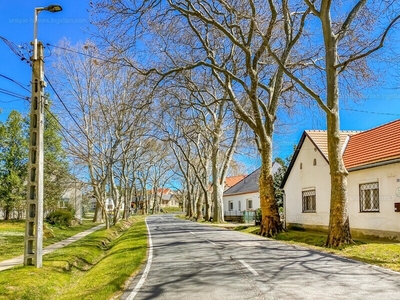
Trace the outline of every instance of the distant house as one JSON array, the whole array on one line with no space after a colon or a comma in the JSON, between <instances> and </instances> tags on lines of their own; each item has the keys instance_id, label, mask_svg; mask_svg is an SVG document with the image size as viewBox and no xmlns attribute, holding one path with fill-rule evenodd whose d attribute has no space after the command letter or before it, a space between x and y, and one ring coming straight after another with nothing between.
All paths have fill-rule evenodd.
<instances>
[{"instance_id":1,"label":"distant house","mask_svg":"<svg viewBox=\"0 0 400 300\"><path fill-rule=\"evenodd\" d=\"M159 199L160 203L160 207L179 207L179 201L177 197L175 197L175 194L171 189L167 188L160 188L158 189L157 190L157 195Z\"/></svg>"},{"instance_id":2,"label":"distant house","mask_svg":"<svg viewBox=\"0 0 400 300\"><path fill-rule=\"evenodd\" d=\"M225 191L223 195L224 214L225 220L236 219L238 218L231 218L234 216L243 216L243 211L254 211L260 207L259 187L258 180L259 182L260 169L257 169L252 173L245 177L237 183Z\"/></svg>"},{"instance_id":3,"label":"distant house","mask_svg":"<svg viewBox=\"0 0 400 300\"><path fill-rule=\"evenodd\" d=\"M74 217L78 220L82 220L83 204L82 205L83 199L83 195L82 188L83 184L78 182L74 182L74 183L67 186L59 202L59 207L61 208L65 208L69 207L74 209L75 213Z\"/></svg>"},{"instance_id":4,"label":"distant house","mask_svg":"<svg viewBox=\"0 0 400 300\"><path fill-rule=\"evenodd\" d=\"M400 119L373 129L362 132L341 132L341 148L345 165L349 173L348 178L348 202L350 225L353 235L362 234L400 238ZM330 201L330 176L327 146L327 131L305 131L300 140L282 184L285 192L284 211L287 226L297 226L315 228L327 228L329 223Z\"/></svg>"},{"instance_id":5,"label":"distant house","mask_svg":"<svg viewBox=\"0 0 400 300\"><path fill-rule=\"evenodd\" d=\"M233 186L239 182L247 176L245 175L238 175L234 176L227 177L226 176L224 189L225 191Z\"/></svg>"}]
</instances>

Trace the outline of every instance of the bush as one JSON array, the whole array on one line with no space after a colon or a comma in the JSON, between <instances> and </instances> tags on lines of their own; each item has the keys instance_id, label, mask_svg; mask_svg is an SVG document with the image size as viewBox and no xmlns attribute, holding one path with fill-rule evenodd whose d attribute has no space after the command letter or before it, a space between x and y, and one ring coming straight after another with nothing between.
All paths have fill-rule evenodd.
<instances>
[{"instance_id":1,"label":"bush","mask_svg":"<svg viewBox=\"0 0 400 300\"><path fill-rule=\"evenodd\" d=\"M69 211L63 210L59 210L54 212L48 214L48 215L46 218L46 222L52 225L63 226L67 226L68 228L71 224L73 218L73 214Z\"/></svg>"}]
</instances>

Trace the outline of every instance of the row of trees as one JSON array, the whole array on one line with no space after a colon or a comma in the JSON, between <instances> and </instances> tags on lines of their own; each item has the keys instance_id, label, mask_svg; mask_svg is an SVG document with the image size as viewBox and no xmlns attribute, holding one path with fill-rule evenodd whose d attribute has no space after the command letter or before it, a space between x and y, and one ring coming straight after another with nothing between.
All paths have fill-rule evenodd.
<instances>
[{"instance_id":1,"label":"row of trees","mask_svg":"<svg viewBox=\"0 0 400 300\"><path fill-rule=\"evenodd\" d=\"M0 122L0 211L5 220L15 218L19 219L24 217L26 208L26 184L27 174L29 127L26 118L16 111L12 111L5 122ZM62 146L62 139L60 135L60 127L57 119L48 109L46 113L44 153L44 162L45 166L44 183L46 187L44 197L44 210L47 212L55 211L58 207L66 186L71 179L69 175L66 154Z\"/></svg>"},{"instance_id":2,"label":"row of trees","mask_svg":"<svg viewBox=\"0 0 400 300\"><path fill-rule=\"evenodd\" d=\"M331 213L327 246L335 246L351 242L350 227L347 212L347 173L341 157L339 141L340 120L339 115L340 94L358 95L362 88L371 84L375 69L369 67L367 58L374 58L376 51L383 47L399 17L396 13L399 7L394 1L369 1L363 0L334 3L328 0L296 0L290 1L240 0L228 3L220 0L149 1L101 0L92 2L93 23L97 26L96 38L102 46L100 50L92 41L74 47L65 41L60 45L59 60L54 65L54 82L68 108L63 119L70 132L65 136L70 154L75 158L75 162L87 168L99 211L97 217L107 219L105 201L110 196L115 203L114 221L118 220L121 204L127 209L132 199L138 199L145 213L151 205L157 206L157 189L173 181L184 197L188 216L212 218L217 222L223 220L222 194L224 182L235 153L242 152L255 145L262 162L259 184L262 214L261 235L274 235L282 230L279 216L271 167L273 155L275 127L288 122L287 113L295 114L298 108L305 105L318 106L326 114L331 181ZM128 217L126 209L122 217Z\"/></svg>"},{"instance_id":3,"label":"row of trees","mask_svg":"<svg viewBox=\"0 0 400 300\"><path fill-rule=\"evenodd\" d=\"M94 22L98 29L98 36L105 48L109 60L129 68L145 83L147 99L153 103L168 102L169 109L180 103L177 112L201 110L201 115L209 108L218 114L225 104L238 124L235 128L241 128L240 121L253 131L262 163L259 185L262 214L261 234L274 235L282 229L274 196L273 180L271 172L274 125L282 119L281 111L298 103L316 103L326 115L328 134L328 144L331 178L331 214L327 246L335 246L351 242L349 222L347 212L347 173L340 154L339 135L340 126L339 109L340 91L348 93L359 92L359 88L369 84L373 69L368 68L367 57L372 57L384 44L398 19L398 4L393 1L357 1L335 2L328 0L284 0L276 1L254 0L241 0L230 2L217 0L151 1L134 2L121 0L105 0L92 2ZM175 113L174 135L181 132L181 116ZM213 182L221 179L215 170L212 174ZM218 199L218 189L214 184L213 193ZM218 126L214 126L213 133L218 137Z\"/></svg>"},{"instance_id":4,"label":"row of trees","mask_svg":"<svg viewBox=\"0 0 400 300\"><path fill-rule=\"evenodd\" d=\"M154 83L146 76L138 75L131 67L102 56L98 48L90 42L73 46L64 40L56 53L60 59L54 63L52 79L63 103L68 103L62 117L69 132L65 136L68 152L74 159L74 163L87 168L90 183L97 206L95 220L105 219L107 226L121 218L128 218L131 202L144 213L148 213L151 206L154 212L159 205L160 198L159 191L166 187L174 189L184 204L188 217L212 219L218 222L223 220L222 196L225 179L240 137L244 140L242 132L243 122L236 117L230 104L213 84L207 74L188 73L164 84L164 89L154 89ZM108 197L114 201L113 219L109 220L106 207ZM176 88L177 84L182 87L179 92ZM196 98L196 105L191 104ZM213 178L211 189L210 178Z\"/></svg>"}]
</instances>

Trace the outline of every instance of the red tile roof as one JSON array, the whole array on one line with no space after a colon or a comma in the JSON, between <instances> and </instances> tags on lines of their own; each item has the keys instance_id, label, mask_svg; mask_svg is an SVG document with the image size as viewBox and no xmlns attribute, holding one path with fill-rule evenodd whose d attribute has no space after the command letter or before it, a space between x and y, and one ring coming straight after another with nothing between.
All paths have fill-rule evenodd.
<instances>
[{"instance_id":1,"label":"red tile roof","mask_svg":"<svg viewBox=\"0 0 400 300\"><path fill-rule=\"evenodd\" d=\"M327 131L325 130L306 130L305 132L306 134L321 153L325 158L327 162L328 160L328 150L327 135ZM340 147L343 153L343 151L347 144L349 137L360 132L361 131L341 131L340 134Z\"/></svg>"},{"instance_id":2,"label":"red tile roof","mask_svg":"<svg viewBox=\"0 0 400 300\"><path fill-rule=\"evenodd\" d=\"M238 175L236 176L226 177L225 184L225 189L229 188L236 184L246 177L246 175Z\"/></svg>"},{"instance_id":3,"label":"red tile roof","mask_svg":"<svg viewBox=\"0 0 400 300\"><path fill-rule=\"evenodd\" d=\"M382 125L367 131L362 132L352 136L345 150L343 157L346 168L349 169L353 168L390 160L400 158L400 120L397 120L390 123Z\"/></svg>"}]
</instances>

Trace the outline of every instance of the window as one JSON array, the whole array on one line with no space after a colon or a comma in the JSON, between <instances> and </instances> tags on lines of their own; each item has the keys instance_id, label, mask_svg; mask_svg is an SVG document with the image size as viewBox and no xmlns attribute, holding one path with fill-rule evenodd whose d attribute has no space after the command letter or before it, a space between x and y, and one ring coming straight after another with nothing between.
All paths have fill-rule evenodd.
<instances>
[{"instance_id":1,"label":"window","mask_svg":"<svg viewBox=\"0 0 400 300\"><path fill-rule=\"evenodd\" d=\"M316 212L316 193L315 189L310 190L302 191L302 210L303 214L305 212L307 213L312 212Z\"/></svg>"},{"instance_id":2,"label":"window","mask_svg":"<svg viewBox=\"0 0 400 300\"><path fill-rule=\"evenodd\" d=\"M300 163L300 169L302 169L302 163Z\"/></svg>"},{"instance_id":3,"label":"window","mask_svg":"<svg viewBox=\"0 0 400 300\"><path fill-rule=\"evenodd\" d=\"M59 207L62 208L67 208L69 202L69 198L62 198L59 203Z\"/></svg>"},{"instance_id":4,"label":"window","mask_svg":"<svg viewBox=\"0 0 400 300\"><path fill-rule=\"evenodd\" d=\"M315 158L313 161L313 166L316 166L317 164L317 160Z\"/></svg>"},{"instance_id":5,"label":"window","mask_svg":"<svg viewBox=\"0 0 400 300\"><path fill-rule=\"evenodd\" d=\"M238 208L240 212L241 210L241 201L238 201Z\"/></svg>"},{"instance_id":6,"label":"window","mask_svg":"<svg viewBox=\"0 0 400 300\"><path fill-rule=\"evenodd\" d=\"M360 184L359 186L360 208L360 212L379 212L379 184L378 182L374 182L372 183Z\"/></svg>"},{"instance_id":7,"label":"window","mask_svg":"<svg viewBox=\"0 0 400 300\"><path fill-rule=\"evenodd\" d=\"M233 210L233 201L229 201L228 204L228 210L231 211Z\"/></svg>"},{"instance_id":8,"label":"window","mask_svg":"<svg viewBox=\"0 0 400 300\"><path fill-rule=\"evenodd\" d=\"M253 199L248 199L246 200L247 204L247 209L253 209L252 200Z\"/></svg>"}]
</instances>

